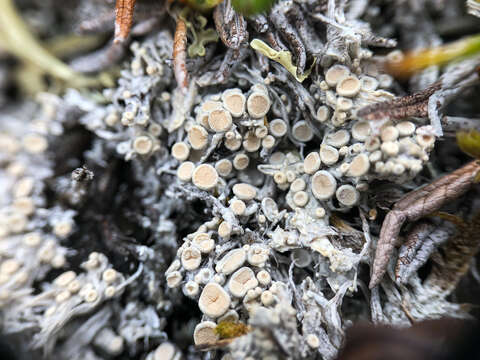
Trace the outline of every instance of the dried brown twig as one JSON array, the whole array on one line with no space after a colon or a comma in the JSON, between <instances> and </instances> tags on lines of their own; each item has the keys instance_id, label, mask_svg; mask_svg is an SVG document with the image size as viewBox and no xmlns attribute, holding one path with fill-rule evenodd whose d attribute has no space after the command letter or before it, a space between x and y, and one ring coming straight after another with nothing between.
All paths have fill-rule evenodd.
<instances>
[{"instance_id":1,"label":"dried brown twig","mask_svg":"<svg viewBox=\"0 0 480 360\"><path fill-rule=\"evenodd\" d=\"M247 24L243 16L239 15L232 7L224 2L216 6L213 15L216 28L218 34L223 43L229 48L235 50L239 49L239 47L248 42Z\"/></svg>"},{"instance_id":2,"label":"dried brown twig","mask_svg":"<svg viewBox=\"0 0 480 360\"><path fill-rule=\"evenodd\" d=\"M402 226L405 221L415 221L438 210L447 202L457 198L466 192L473 183L480 169L480 162L474 161L424 187L409 193L399 201L395 205L391 211L386 216L382 226L374 260L372 274L369 287L373 288L380 282L384 274Z\"/></svg>"},{"instance_id":3,"label":"dried brown twig","mask_svg":"<svg viewBox=\"0 0 480 360\"><path fill-rule=\"evenodd\" d=\"M428 100L431 95L441 88L441 86L439 82L433 84L426 89L417 93L395 99L391 101L376 103L365 107L359 110L357 114L358 116L367 120L378 120L385 119L398 120L409 117L428 117Z\"/></svg>"},{"instance_id":4,"label":"dried brown twig","mask_svg":"<svg viewBox=\"0 0 480 360\"><path fill-rule=\"evenodd\" d=\"M135 7L136 0L116 0L115 13L115 30L114 43L122 42L128 37L133 21L134 5Z\"/></svg>"},{"instance_id":5,"label":"dried brown twig","mask_svg":"<svg viewBox=\"0 0 480 360\"><path fill-rule=\"evenodd\" d=\"M272 49L277 51L286 50L286 48L282 45L279 42L271 28L266 17L261 14L257 15L249 19L249 24L253 27L256 32L260 34L264 34L265 39Z\"/></svg>"},{"instance_id":6,"label":"dried brown twig","mask_svg":"<svg viewBox=\"0 0 480 360\"><path fill-rule=\"evenodd\" d=\"M186 65L187 53L187 27L185 21L178 16L174 38L173 51L173 59L174 75L178 85L184 94L188 91L188 74Z\"/></svg>"},{"instance_id":7,"label":"dried brown twig","mask_svg":"<svg viewBox=\"0 0 480 360\"><path fill-rule=\"evenodd\" d=\"M296 59L297 73L298 76L302 75L305 69L307 58L305 46L302 41L296 29L291 25L286 16L285 12L284 3L279 3L273 7L269 17L270 20L283 38L287 41L290 46L291 47Z\"/></svg>"},{"instance_id":8,"label":"dried brown twig","mask_svg":"<svg viewBox=\"0 0 480 360\"><path fill-rule=\"evenodd\" d=\"M429 118L436 136L443 136L440 114L440 110L445 107L448 103L456 98L458 94L467 88L478 83L480 79L478 72L480 57L478 56L457 63L449 68L438 81L434 83L424 90L414 94L400 98L367 106L361 109L357 113L358 117L370 120L396 120L414 116L417 117Z\"/></svg>"},{"instance_id":9,"label":"dried brown twig","mask_svg":"<svg viewBox=\"0 0 480 360\"><path fill-rule=\"evenodd\" d=\"M398 278L402 268L412 262L415 255L416 251L420 244L432 231L434 224L424 221L420 221L409 231L406 237L406 240L403 246L404 250L398 257L397 265L395 271L396 277Z\"/></svg>"}]
</instances>

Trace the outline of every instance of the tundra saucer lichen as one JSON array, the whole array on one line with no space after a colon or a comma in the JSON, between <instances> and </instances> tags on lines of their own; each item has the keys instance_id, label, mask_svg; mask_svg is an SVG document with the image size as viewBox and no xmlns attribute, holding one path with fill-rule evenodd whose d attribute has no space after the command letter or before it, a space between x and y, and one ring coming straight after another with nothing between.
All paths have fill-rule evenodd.
<instances>
[{"instance_id":1,"label":"tundra saucer lichen","mask_svg":"<svg viewBox=\"0 0 480 360\"><path fill-rule=\"evenodd\" d=\"M447 294L435 281L422 281L417 271L456 230L444 219L424 219L425 223L408 225L428 240L420 247L401 246L397 253L412 264L395 274L393 261L378 286L368 289L370 269L384 215L398 199L461 164L453 141L441 127L473 116L476 104L459 101L446 108L446 104L479 84L479 57L466 58L442 69L430 68L401 83L386 72L385 63L403 57L401 50L426 46L418 41L441 42L439 20L461 12L458 2L420 1L418 7L404 1L280 1L268 12L246 18L234 11L229 1L219 4L212 13L199 16L192 10L180 11L177 3L139 1L130 38L73 61L73 66L108 67L122 57L116 85L102 90L68 89L56 95L53 90L36 95L35 101L15 100L0 115L0 324L3 332L32 354L51 359L140 359L157 360L204 359L335 359L344 342L345 332L355 322L365 320L397 326L444 316L467 318L467 311ZM113 34L114 11L94 0L84 0L75 13L57 4L58 17L78 30ZM448 204L448 211L464 214L478 210L473 197ZM30 0L21 5L35 13L40 1ZM412 38L410 26L419 26L425 36ZM13 65L0 59L0 74ZM202 43L202 51L187 51L191 44ZM48 39L48 22L40 35ZM2 82L0 100L7 91Z\"/></svg>"}]
</instances>

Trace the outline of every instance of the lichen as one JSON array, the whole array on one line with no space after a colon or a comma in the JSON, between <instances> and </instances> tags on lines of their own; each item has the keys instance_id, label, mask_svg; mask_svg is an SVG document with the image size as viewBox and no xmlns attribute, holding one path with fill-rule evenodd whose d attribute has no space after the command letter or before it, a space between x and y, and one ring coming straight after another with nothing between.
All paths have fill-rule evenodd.
<instances>
[{"instance_id":1,"label":"lichen","mask_svg":"<svg viewBox=\"0 0 480 360\"><path fill-rule=\"evenodd\" d=\"M455 277L442 276L443 266L436 249L448 249L448 238L459 239L456 228L436 213L406 225L398 235L407 242L391 245L391 257L399 258L400 265L386 261L387 273L371 291L367 287L382 224L387 212L403 197L462 165L465 155L457 156L458 148L451 136L465 124L476 126L477 105L467 90L479 84L479 58L471 57L442 68L429 68L402 83L386 71L385 63L405 56L399 49L419 48L450 38L439 25L460 2L443 2L445 9L433 8L433 2L414 12L409 1L390 6L390 2L306 2L278 1L270 11L245 18L227 1L200 16L177 3L137 2L130 34L120 43L99 49L106 68L119 61L119 81L101 90L71 89L37 94L34 101L9 94L18 84L14 78L0 79L0 280L1 330L16 335L24 349L56 359L144 358L169 360L209 358L238 359L335 359L350 326L362 320L404 327L411 323L444 316L467 318L469 312L450 295L467 268L446 257L452 269L461 269ZM94 32L113 37L113 4L84 0L75 12L59 2L51 18L49 3L27 0L21 4L27 22L38 26L39 38L48 39L67 29ZM470 221L468 213L479 214L475 188L461 198L450 201L441 210ZM459 132L460 149L477 156L477 132ZM178 16L183 16L181 59L174 57L174 35ZM469 263L478 247L471 244L461 249L462 265ZM26 46L15 53L22 59L46 55ZM9 74L16 62L0 58L0 74ZM97 69L97 57L88 54L81 57L86 68ZM173 66L179 62L183 75L175 77ZM398 49L396 40L377 35L399 34ZM201 8L210 9L217 3L208 1ZM79 58L69 54L73 65Z\"/></svg>"}]
</instances>

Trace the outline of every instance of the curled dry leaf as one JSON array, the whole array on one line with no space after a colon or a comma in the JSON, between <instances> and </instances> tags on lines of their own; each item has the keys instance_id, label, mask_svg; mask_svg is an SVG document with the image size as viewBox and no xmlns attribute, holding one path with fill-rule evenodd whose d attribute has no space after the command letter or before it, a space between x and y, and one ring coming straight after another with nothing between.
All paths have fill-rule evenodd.
<instances>
[{"instance_id":1,"label":"curled dry leaf","mask_svg":"<svg viewBox=\"0 0 480 360\"><path fill-rule=\"evenodd\" d=\"M447 202L457 198L466 192L473 183L480 170L480 162L474 161L424 187L409 193L398 202L386 216L382 226L374 260L372 274L369 287L373 288L381 281L399 235L401 228L405 221L415 221L439 209Z\"/></svg>"}]
</instances>

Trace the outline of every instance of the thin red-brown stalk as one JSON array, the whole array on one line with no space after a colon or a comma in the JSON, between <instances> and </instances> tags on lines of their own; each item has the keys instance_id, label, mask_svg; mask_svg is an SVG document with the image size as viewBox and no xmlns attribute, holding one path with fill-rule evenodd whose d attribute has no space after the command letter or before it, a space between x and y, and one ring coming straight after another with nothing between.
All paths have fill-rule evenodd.
<instances>
[{"instance_id":1,"label":"thin red-brown stalk","mask_svg":"<svg viewBox=\"0 0 480 360\"><path fill-rule=\"evenodd\" d=\"M136 0L116 0L115 13L115 30L114 43L119 43L124 41L128 36L133 22L133 18L134 8Z\"/></svg>"},{"instance_id":2,"label":"thin red-brown stalk","mask_svg":"<svg viewBox=\"0 0 480 360\"><path fill-rule=\"evenodd\" d=\"M173 51L173 60L174 74L178 85L183 92L186 93L188 88L188 74L186 66L187 52L187 27L185 21L178 17L177 22L174 38Z\"/></svg>"}]
</instances>

